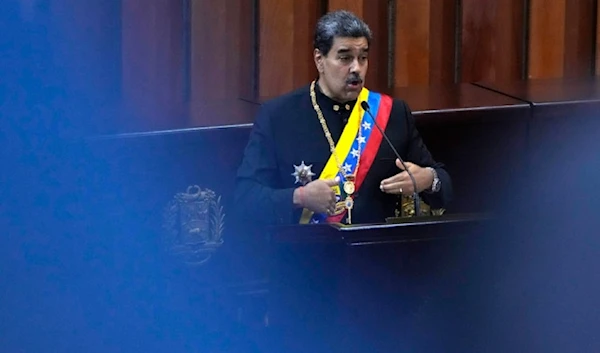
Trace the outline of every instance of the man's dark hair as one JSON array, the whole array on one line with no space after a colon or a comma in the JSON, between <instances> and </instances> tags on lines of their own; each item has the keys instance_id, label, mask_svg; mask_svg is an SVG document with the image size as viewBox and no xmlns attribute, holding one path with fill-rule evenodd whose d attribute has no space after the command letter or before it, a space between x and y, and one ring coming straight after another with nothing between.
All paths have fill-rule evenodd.
<instances>
[{"instance_id":1,"label":"man's dark hair","mask_svg":"<svg viewBox=\"0 0 600 353\"><path fill-rule=\"evenodd\" d=\"M351 37L358 38L365 37L370 45L372 37L372 33L368 25L352 12L344 10L339 10L328 13L319 19L317 23L313 42L314 48L318 49L323 55L327 55L333 45L333 42L336 37Z\"/></svg>"}]
</instances>

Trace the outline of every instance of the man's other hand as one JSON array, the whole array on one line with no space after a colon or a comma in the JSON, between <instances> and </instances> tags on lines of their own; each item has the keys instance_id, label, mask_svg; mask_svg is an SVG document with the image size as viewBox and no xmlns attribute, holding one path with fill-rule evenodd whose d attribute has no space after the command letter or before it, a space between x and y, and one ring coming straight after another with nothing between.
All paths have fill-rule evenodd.
<instances>
[{"instance_id":1,"label":"man's other hand","mask_svg":"<svg viewBox=\"0 0 600 353\"><path fill-rule=\"evenodd\" d=\"M400 160L396 159L396 166L402 171L395 175L382 181L380 185L381 192L382 191L389 194L406 195L412 195L414 192L413 184L407 172L404 168ZM417 194L431 187L433 182L434 177L431 171L427 169L410 162L405 162L407 169L412 173L417 185Z\"/></svg>"}]
</instances>

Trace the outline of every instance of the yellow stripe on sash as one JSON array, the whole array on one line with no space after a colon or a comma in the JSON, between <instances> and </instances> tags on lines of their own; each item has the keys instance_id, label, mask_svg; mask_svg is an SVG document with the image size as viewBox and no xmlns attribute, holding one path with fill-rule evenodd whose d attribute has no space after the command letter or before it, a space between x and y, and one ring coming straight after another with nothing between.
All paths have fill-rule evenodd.
<instances>
[{"instance_id":1,"label":"yellow stripe on sash","mask_svg":"<svg viewBox=\"0 0 600 353\"><path fill-rule=\"evenodd\" d=\"M363 87L358 97L357 103L354 106L349 119L335 148L336 153L340 163L344 163L353 143L357 136L364 112L361 114L360 102L367 101L369 92L369 90ZM331 154L325 167L319 177L322 180L335 178L339 171L339 169L335 158L333 154ZM300 220L300 224L308 224L314 212L304 209ZM339 185L333 188L337 195L341 194Z\"/></svg>"}]
</instances>

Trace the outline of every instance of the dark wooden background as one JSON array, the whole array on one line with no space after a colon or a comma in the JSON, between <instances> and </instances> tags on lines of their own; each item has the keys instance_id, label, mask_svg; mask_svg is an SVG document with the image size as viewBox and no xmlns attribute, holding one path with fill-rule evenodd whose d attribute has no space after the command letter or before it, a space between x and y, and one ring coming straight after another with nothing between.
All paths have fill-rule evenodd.
<instances>
[{"instance_id":1,"label":"dark wooden background","mask_svg":"<svg viewBox=\"0 0 600 353\"><path fill-rule=\"evenodd\" d=\"M117 129L131 131L198 126L211 126L252 122L257 100L275 96L307 83L316 76L312 56L313 28L318 18L327 11L342 8L352 10L368 22L375 34L367 84L370 89L393 92L391 88L467 82L501 82L523 79L588 77L600 74L600 33L598 0L280 0L111 0L67 1L47 0L63 4L54 8L74 14L72 25L81 38L97 44L96 51L109 61L110 72L98 70L98 79L111 74L118 87L110 88L119 93L128 114L121 118L135 117L135 124L122 122Z\"/></svg>"}]
</instances>

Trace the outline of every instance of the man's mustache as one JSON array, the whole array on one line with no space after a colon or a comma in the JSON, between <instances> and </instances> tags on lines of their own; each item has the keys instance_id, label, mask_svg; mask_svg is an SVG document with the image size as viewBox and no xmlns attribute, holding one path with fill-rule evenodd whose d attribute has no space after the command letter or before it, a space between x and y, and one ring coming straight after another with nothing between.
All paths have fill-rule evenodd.
<instances>
[{"instance_id":1,"label":"man's mustache","mask_svg":"<svg viewBox=\"0 0 600 353\"><path fill-rule=\"evenodd\" d=\"M357 83L362 84L363 80L357 75L353 75L348 78L346 82L348 84L353 83Z\"/></svg>"}]
</instances>

